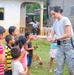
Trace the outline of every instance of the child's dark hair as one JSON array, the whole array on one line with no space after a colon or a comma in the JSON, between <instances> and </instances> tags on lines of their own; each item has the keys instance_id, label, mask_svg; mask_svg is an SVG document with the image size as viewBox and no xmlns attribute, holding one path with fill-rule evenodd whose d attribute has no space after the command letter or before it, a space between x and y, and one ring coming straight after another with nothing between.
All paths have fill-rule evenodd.
<instances>
[{"instance_id":1,"label":"child's dark hair","mask_svg":"<svg viewBox=\"0 0 74 75\"><path fill-rule=\"evenodd\" d=\"M59 10L61 14L63 12L63 8L62 10L60 6L53 6L55 7L50 7L50 11L53 10L56 12L59 12Z\"/></svg>"},{"instance_id":2,"label":"child's dark hair","mask_svg":"<svg viewBox=\"0 0 74 75\"><path fill-rule=\"evenodd\" d=\"M25 36L24 35L20 35L18 38L18 40L16 41L17 45L21 48L20 49L23 47L21 46L25 44L27 40Z\"/></svg>"},{"instance_id":3,"label":"child's dark hair","mask_svg":"<svg viewBox=\"0 0 74 75\"><path fill-rule=\"evenodd\" d=\"M25 37L29 36L31 33L30 31L26 31L25 33Z\"/></svg>"},{"instance_id":4,"label":"child's dark hair","mask_svg":"<svg viewBox=\"0 0 74 75\"><path fill-rule=\"evenodd\" d=\"M8 44L11 39L12 41L12 35L10 34L5 36L5 40Z\"/></svg>"},{"instance_id":5,"label":"child's dark hair","mask_svg":"<svg viewBox=\"0 0 74 75\"><path fill-rule=\"evenodd\" d=\"M5 28L1 26L0 27L0 34L3 34L5 32Z\"/></svg>"},{"instance_id":6,"label":"child's dark hair","mask_svg":"<svg viewBox=\"0 0 74 75\"><path fill-rule=\"evenodd\" d=\"M16 28L15 26L10 26L9 28L9 32L11 35L13 31L14 32Z\"/></svg>"},{"instance_id":7,"label":"child's dark hair","mask_svg":"<svg viewBox=\"0 0 74 75\"><path fill-rule=\"evenodd\" d=\"M19 47L16 46L12 48L11 51L11 55L13 58L14 59L18 58L20 55L21 51Z\"/></svg>"}]
</instances>

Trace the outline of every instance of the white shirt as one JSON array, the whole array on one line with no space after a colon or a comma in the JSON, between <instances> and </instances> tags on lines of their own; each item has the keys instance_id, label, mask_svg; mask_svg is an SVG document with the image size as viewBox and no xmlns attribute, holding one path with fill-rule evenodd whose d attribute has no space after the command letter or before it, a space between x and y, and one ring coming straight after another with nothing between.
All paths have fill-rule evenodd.
<instances>
[{"instance_id":1,"label":"white shirt","mask_svg":"<svg viewBox=\"0 0 74 75\"><path fill-rule=\"evenodd\" d=\"M33 23L33 27L36 28L38 28L39 22L35 22L37 23Z\"/></svg>"},{"instance_id":2,"label":"white shirt","mask_svg":"<svg viewBox=\"0 0 74 75\"><path fill-rule=\"evenodd\" d=\"M71 26L71 35L73 35L72 25L71 24L70 20L66 17L62 17L60 20L56 20L53 25L52 30L56 33L57 37L59 37L65 34L65 28L68 24L69 25Z\"/></svg>"},{"instance_id":3,"label":"white shirt","mask_svg":"<svg viewBox=\"0 0 74 75\"><path fill-rule=\"evenodd\" d=\"M12 75L21 75L24 71L24 69L21 63L18 61L13 60L11 64L12 71Z\"/></svg>"}]
</instances>

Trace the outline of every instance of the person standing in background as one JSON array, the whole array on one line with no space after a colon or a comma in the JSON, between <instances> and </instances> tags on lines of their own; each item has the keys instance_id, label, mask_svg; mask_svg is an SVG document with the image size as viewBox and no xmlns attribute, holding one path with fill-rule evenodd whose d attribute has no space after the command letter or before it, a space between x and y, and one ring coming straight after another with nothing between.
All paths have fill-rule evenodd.
<instances>
[{"instance_id":1,"label":"person standing in background","mask_svg":"<svg viewBox=\"0 0 74 75\"><path fill-rule=\"evenodd\" d=\"M52 71L53 66L52 68L53 65L53 61L55 57L56 59L57 51L57 43L56 42L52 42L51 44L50 42L50 53L49 51L50 55L49 65L50 69L49 67L49 72L53 72ZM50 31L48 35L47 36L47 40L49 43L50 39L51 37L52 39L51 30L53 29L50 29ZM55 33L54 38L58 38L57 37Z\"/></svg>"},{"instance_id":2,"label":"person standing in background","mask_svg":"<svg viewBox=\"0 0 74 75\"><path fill-rule=\"evenodd\" d=\"M39 21L38 23L37 20L35 20L32 26L32 31L34 36L35 35L35 31L37 31L37 35L39 35L40 31L39 25L40 25Z\"/></svg>"}]
</instances>

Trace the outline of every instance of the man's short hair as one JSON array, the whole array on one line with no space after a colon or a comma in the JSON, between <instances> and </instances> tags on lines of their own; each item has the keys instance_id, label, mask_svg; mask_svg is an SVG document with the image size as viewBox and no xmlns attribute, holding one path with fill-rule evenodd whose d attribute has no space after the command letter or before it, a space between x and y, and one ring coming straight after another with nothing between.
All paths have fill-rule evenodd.
<instances>
[{"instance_id":1,"label":"man's short hair","mask_svg":"<svg viewBox=\"0 0 74 75\"><path fill-rule=\"evenodd\" d=\"M9 34L5 36L5 40L8 44L11 39L12 41L12 36L13 35Z\"/></svg>"},{"instance_id":2,"label":"man's short hair","mask_svg":"<svg viewBox=\"0 0 74 75\"><path fill-rule=\"evenodd\" d=\"M3 34L5 32L5 28L1 26L0 27L0 34Z\"/></svg>"},{"instance_id":3,"label":"man's short hair","mask_svg":"<svg viewBox=\"0 0 74 75\"><path fill-rule=\"evenodd\" d=\"M14 59L18 58L20 55L21 51L19 47L16 46L11 49L11 54L13 58Z\"/></svg>"},{"instance_id":4,"label":"man's short hair","mask_svg":"<svg viewBox=\"0 0 74 75\"><path fill-rule=\"evenodd\" d=\"M9 28L9 32L11 35L13 31L14 32L16 28L15 26L10 26Z\"/></svg>"}]
</instances>

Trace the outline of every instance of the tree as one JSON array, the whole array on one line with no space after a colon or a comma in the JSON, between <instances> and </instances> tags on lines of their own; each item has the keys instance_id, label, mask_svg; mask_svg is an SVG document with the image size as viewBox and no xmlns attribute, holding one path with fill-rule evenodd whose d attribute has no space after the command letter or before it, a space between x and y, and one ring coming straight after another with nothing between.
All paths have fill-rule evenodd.
<instances>
[{"instance_id":1,"label":"tree","mask_svg":"<svg viewBox=\"0 0 74 75\"><path fill-rule=\"evenodd\" d=\"M25 13L35 13L37 11L34 9L40 9L40 5L36 3L34 4L27 4L26 9L27 12ZM43 19L44 21L42 22L45 22L47 18L47 12L45 11L43 15ZM35 19L39 21L40 21L40 15L36 15L38 16L34 16L34 20ZM44 0L44 7L46 7L46 0Z\"/></svg>"}]
</instances>

